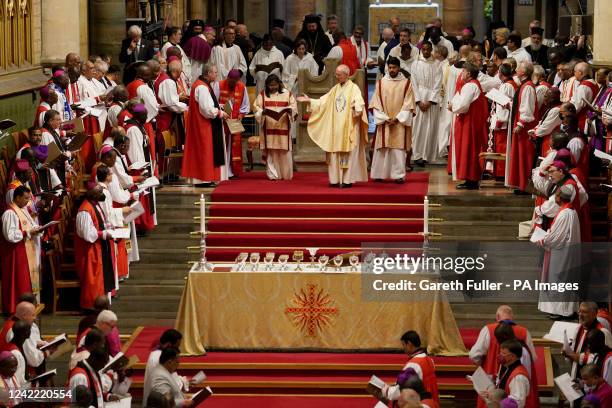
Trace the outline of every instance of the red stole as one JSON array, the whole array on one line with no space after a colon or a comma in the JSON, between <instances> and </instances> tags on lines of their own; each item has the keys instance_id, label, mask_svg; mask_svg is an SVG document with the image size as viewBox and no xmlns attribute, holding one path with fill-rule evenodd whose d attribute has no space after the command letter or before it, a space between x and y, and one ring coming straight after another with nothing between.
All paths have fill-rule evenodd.
<instances>
[{"instance_id":1,"label":"red stole","mask_svg":"<svg viewBox=\"0 0 612 408\"><path fill-rule=\"evenodd\" d=\"M229 89L228 80L224 80L219 83L220 94L219 97L219 105L222 110L228 100L233 99L232 112L231 119L237 119L240 114L240 110L246 89L245 85L238 81L236 83L233 91ZM235 176L239 176L242 172L243 165L242 154L241 134L232 134L231 159L231 165L232 171ZM224 122L225 133L230 133L226 123Z\"/></svg>"},{"instance_id":2,"label":"red stole","mask_svg":"<svg viewBox=\"0 0 612 408\"><path fill-rule=\"evenodd\" d=\"M8 351L9 343L6 342L6 338L9 331L11 331L14 325L14 323L20 320L13 315L8 318L5 322L1 331L0 332L0 351Z\"/></svg>"},{"instance_id":3,"label":"red stole","mask_svg":"<svg viewBox=\"0 0 612 408\"><path fill-rule=\"evenodd\" d=\"M348 66L350 71L349 75L353 75L357 69L359 69L361 64L357 56L355 45L348 39L344 39L339 42L338 46L342 49L343 56L340 63Z\"/></svg>"},{"instance_id":4,"label":"red stole","mask_svg":"<svg viewBox=\"0 0 612 408\"><path fill-rule=\"evenodd\" d=\"M66 90L66 97L69 104L75 104L79 102L80 102L80 96L77 82L71 82L68 86Z\"/></svg>"},{"instance_id":5,"label":"red stole","mask_svg":"<svg viewBox=\"0 0 612 408\"><path fill-rule=\"evenodd\" d=\"M409 359L408 363L414 363L419 365L421 369L423 377L422 380L425 391L431 394L432 398L435 402L439 403L439 394L436 375L435 372L435 366L432 359L428 356L422 357L416 357L416 356Z\"/></svg>"},{"instance_id":6,"label":"red stole","mask_svg":"<svg viewBox=\"0 0 612 408\"><path fill-rule=\"evenodd\" d=\"M172 121L173 113L172 111L164 109L160 109L157 118L156 116L157 129L158 133L169 130ZM159 97L159 88L162 82L171 78L166 74L166 73L162 71L154 83L154 90L157 101L162 106L162 102Z\"/></svg>"},{"instance_id":7,"label":"red stole","mask_svg":"<svg viewBox=\"0 0 612 408\"><path fill-rule=\"evenodd\" d=\"M455 159L457 171L457 178L461 180L477 181L481 179L482 171L481 162L478 155L482 152L486 151L488 134L487 127L488 105L479 81L472 79L468 83L475 84L480 92L479 96L470 106L466 113L456 115L455 124Z\"/></svg>"},{"instance_id":8,"label":"red stole","mask_svg":"<svg viewBox=\"0 0 612 408\"><path fill-rule=\"evenodd\" d=\"M14 313L18 298L22 294L26 292L32 292L32 287L30 279L30 273L25 242L25 239L15 243L9 242L5 240L4 235L0 232L0 261L1 271L0 275L2 280L1 290L2 296L2 311L5 313ZM25 234L20 220L19 222L19 229ZM9 205L5 210L16 212ZM23 209L27 212L27 207Z\"/></svg>"},{"instance_id":9,"label":"red stole","mask_svg":"<svg viewBox=\"0 0 612 408\"><path fill-rule=\"evenodd\" d=\"M125 124L125 122L133 117L131 113L125 108L119 113L118 118L118 126L119 126L123 127Z\"/></svg>"},{"instance_id":10,"label":"red stole","mask_svg":"<svg viewBox=\"0 0 612 408\"><path fill-rule=\"evenodd\" d=\"M529 393L525 401L524 408L536 408L540 406L538 397L537 382L534 389L534 384L531 379ZM506 381L505 390L506 395L510 395L510 384L515 377L522 375L529 379L529 376L527 370L524 366L520 365L514 369ZM532 364L532 374L534 370L535 372L535 368Z\"/></svg>"},{"instance_id":11,"label":"red stole","mask_svg":"<svg viewBox=\"0 0 612 408\"><path fill-rule=\"evenodd\" d=\"M42 113L50 110L47 103L47 106L43 105L42 101L38 106L36 111L34 120L33 125L35 127L40 127L40 124L39 119Z\"/></svg>"},{"instance_id":12,"label":"red stole","mask_svg":"<svg viewBox=\"0 0 612 408\"><path fill-rule=\"evenodd\" d=\"M520 122L523 126L518 134L512 134L510 154L509 163L508 185L516 187L524 192L531 176L531 171L534 165L535 151L535 146L527 132L535 127L538 122L538 110L537 101L535 97L535 88L532 82L528 80L521 85L515 100L517 102L513 107L514 116L509 127L509 132L513 132L514 127L521 121L520 108L522 101L523 91L528 87L532 87L534 94L534 108L533 112L534 120L530 122Z\"/></svg>"},{"instance_id":13,"label":"red stole","mask_svg":"<svg viewBox=\"0 0 612 408\"><path fill-rule=\"evenodd\" d=\"M84 309L93 309L94 303L96 297L105 295L103 271L103 259L100 238L93 243L86 241L76 234L74 235L75 265L81 284L81 289L80 306ZM79 208L79 212L83 211L88 213L91 218L98 233L104 229L99 225L97 216L93 206L88 200L84 200Z\"/></svg>"},{"instance_id":14,"label":"red stole","mask_svg":"<svg viewBox=\"0 0 612 408\"><path fill-rule=\"evenodd\" d=\"M605 319L609 324L611 328L612 326L612 316L608 310L604 308L600 308L598 311L597 316L599 318Z\"/></svg>"},{"instance_id":15,"label":"red stole","mask_svg":"<svg viewBox=\"0 0 612 408\"><path fill-rule=\"evenodd\" d=\"M290 137L289 129L290 125L289 116L283 118L287 121L288 129L267 129L266 124L267 120L264 118L262 129L263 140L262 140L260 145L263 146L263 149L267 149L267 145L266 140L267 135L278 135L283 136ZM263 104L264 111L267 108L285 108L289 106L289 101L276 101L266 100L265 91L261 91L261 95ZM288 140L288 150L291 150L291 140ZM291 93L288 91L291 98Z\"/></svg>"},{"instance_id":16,"label":"red stole","mask_svg":"<svg viewBox=\"0 0 612 408\"><path fill-rule=\"evenodd\" d=\"M189 114L186 120L186 134L184 154L182 165L181 175L186 178L194 178L204 181L219 181L221 176L220 167L214 166L213 143L211 120L203 116L200 112L196 98L196 89L200 86L205 86L213 97L214 95L213 91L210 85L198 78L192 86L189 98L189 105L193 111Z\"/></svg>"}]
</instances>

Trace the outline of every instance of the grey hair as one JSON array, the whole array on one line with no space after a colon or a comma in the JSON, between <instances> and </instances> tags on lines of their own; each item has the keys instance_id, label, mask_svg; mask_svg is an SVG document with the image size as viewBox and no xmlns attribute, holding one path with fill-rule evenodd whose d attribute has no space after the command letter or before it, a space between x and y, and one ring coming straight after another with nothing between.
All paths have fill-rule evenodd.
<instances>
[{"instance_id":1,"label":"grey hair","mask_svg":"<svg viewBox=\"0 0 612 408\"><path fill-rule=\"evenodd\" d=\"M580 305L584 305L588 307L592 312L596 312L598 311L598 307L596 302L590 301L583 301L585 302L581 302ZM562 188L566 186L561 187Z\"/></svg>"},{"instance_id":2,"label":"grey hair","mask_svg":"<svg viewBox=\"0 0 612 408\"><path fill-rule=\"evenodd\" d=\"M445 46L441 45L439 45L435 47L435 51L446 59L448 56L448 50Z\"/></svg>"},{"instance_id":3,"label":"grey hair","mask_svg":"<svg viewBox=\"0 0 612 408\"><path fill-rule=\"evenodd\" d=\"M142 31L140 27L137 25L133 25L129 27L128 31L128 35L131 37L137 35L139 36L142 35Z\"/></svg>"},{"instance_id":4,"label":"grey hair","mask_svg":"<svg viewBox=\"0 0 612 408\"><path fill-rule=\"evenodd\" d=\"M561 200L565 202L569 202L572 201L575 195L575 190L573 186L571 185L564 185L559 188L559 196Z\"/></svg>"},{"instance_id":5,"label":"grey hair","mask_svg":"<svg viewBox=\"0 0 612 408\"><path fill-rule=\"evenodd\" d=\"M117 322L118 320L117 315L113 312L109 310L102 310L98 315L96 321L97 322L102 322L106 323Z\"/></svg>"},{"instance_id":6,"label":"grey hair","mask_svg":"<svg viewBox=\"0 0 612 408\"><path fill-rule=\"evenodd\" d=\"M533 75L537 75L539 78L543 78L545 77L545 73L544 69L541 65L537 64L536 64L534 65L533 66Z\"/></svg>"},{"instance_id":7,"label":"grey hair","mask_svg":"<svg viewBox=\"0 0 612 408\"><path fill-rule=\"evenodd\" d=\"M105 61L100 60L100 61L95 62L94 65L95 69L103 74L105 74L108 72L109 66Z\"/></svg>"},{"instance_id":8,"label":"grey hair","mask_svg":"<svg viewBox=\"0 0 612 408\"><path fill-rule=\"evenodd\" d=\"M212 70L215 66L215 65L211 63L207 63L203 65L202 72L202 76L207 76Z\"/></svg>"},{"instance_id":9,"label":"grey hair","mask_svg":"<svg viewBox=\"0 0 612 408\"><path fill-rule=\"evenodd\" d=\"M532 75L534 71L534 66L531 62L525 61L524 61L520 63L520 66L522 66L525 74L527 78L531 78Z\"/></svg>"},{"instance_id":10,"label":"grey hair","mask_svg":"<svg viewBox=\"0 0 612 408\"><path fill-rule=\"evenodd\" d=\"M326 19L326 21L332 21L334 20L338 21L338 19L337 15L331 14L333 15L329 15Z\"/></svg>"},{"instance_id":11,"label":"grey hair","mask_svg":"<svg viewBox=\"0 0 612 408\"><path fill-rule=\"evenodd\" d=\"M350 75L350 69L347 65L343 64L339 65L338 65L337 69L341 70L343 72L347 75Z\"/></svg>"},{"instance_id":12,"label":"grey hair","mask_svg":"<svg viewBox=\"0 0 612 408\"><path fill-rule=\"evenodd\" d=\"M585 75L590 77L591 75L592 77L592 72L591 67L588 63L584 62L579 62L581 63L577 63L574 69L578 69L580 71Z\"/></svg>"}]
</instances>

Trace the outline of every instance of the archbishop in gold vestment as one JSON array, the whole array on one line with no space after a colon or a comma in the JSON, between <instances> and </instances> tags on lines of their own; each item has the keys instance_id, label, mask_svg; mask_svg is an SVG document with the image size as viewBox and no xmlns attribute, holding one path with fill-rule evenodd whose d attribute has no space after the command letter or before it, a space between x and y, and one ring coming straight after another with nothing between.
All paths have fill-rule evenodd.
<instances>
[{"instance_id":1,"label":"archbishop in gold vestment","mask_svg":"<svg viewBox=\"0 0 612 408\"><path fill-rule=\"evenodd\" d=\"M368 180L365 150L367 142L367 129L368 123L365 105L360 88L349 79L345 82L337 84L326 94L319 99L310 99L310 106L311 112L307 127L308 133L312 140L327 153L327 159L329 179L330 184L348 184Z\"/></svg>"}]
</instances>

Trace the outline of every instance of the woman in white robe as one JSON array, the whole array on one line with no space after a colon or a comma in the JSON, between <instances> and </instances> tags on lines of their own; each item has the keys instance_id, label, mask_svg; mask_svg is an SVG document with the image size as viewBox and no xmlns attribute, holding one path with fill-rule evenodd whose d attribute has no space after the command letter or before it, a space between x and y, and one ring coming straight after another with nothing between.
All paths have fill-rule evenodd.
<instances>
[{"instance_id":1,"label":"woman in white robe","mask_svg":"<svg viewBox=\"0 0 612 408\"><path fill-rule=\"evenodd\" d=\"M256 95L259 95L261 91L265 89L265 83L266 79L269 75L274 74L280 77L284 62L284 56L282 52L276 48L269 34L265 34L263 38L261 47L255 54L249 66L249 70L256 83ZM265 66L267 70L259 69L262 68ZM273 67L273 69L268 70Z\"/></svg>"}]
</instances>

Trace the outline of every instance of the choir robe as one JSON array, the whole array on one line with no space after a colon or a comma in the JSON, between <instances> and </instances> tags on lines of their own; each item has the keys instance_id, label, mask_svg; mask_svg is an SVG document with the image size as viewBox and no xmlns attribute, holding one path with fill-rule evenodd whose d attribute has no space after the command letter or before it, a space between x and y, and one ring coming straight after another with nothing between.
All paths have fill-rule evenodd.
<instances>
[{"instance_id":1,"label":"choir robe","mask_svg":"<svg viewBox=\"0 0 612 408\"><path fill-rule=\"evenodd\" d=\"M222 113L218 100L210 84L199 79L193 84L190 94L190 112L187 118L185 147L181 173L182 177L194 179L194 183L228 180L230 167L227 155L226 140L224 136L222 121L220 117Z\"/></svg>"},{"instance_id":2,"label":"choir robe","mask_svg":"<svg viewBox=\"0 0 612 408\"><path fill-rule=\"evenodd\" d=\"M576 111L579 119L579 123L578 128L581 133L585 133L585 127L589 109L587 102L592 104L599 90L599 86L593 79L584 79L581 81L575 81L577 85L571 98L570 102L576 107Z\"/></svg>"},{"instance_id":3,"label":"choir robe","mask_svg":"<svg viewBox=\"0 0 612 408\"><path fill-rule=\"evenodd\" d=\"M50 129L42 128L42 137L40 145L47 146L53 142L69 159L73 153L67 150L65 142L66 138L65 131L58 129ZM51 180L51 186L53 189L66 181L66 174L65 169L68 163L67 160L57 166L57 169L53 168L48 169Z\"/></svg>"},{"instance_id":4,"label":"choir robe","mask_svg":"<svg viewBox=\"0 0 612 408\"><path fill-rule=\"evenodd\" d=\"M447 155L450 139L451 128L454 122L454 114L447 107L455 93L455 86L457 76L461 71L453 67L448 60L445 60L440 63L440 68L442 72L442 85L440 93L441 98L440 109L440 114L438 130L438 141L439 155L442 157Z\"/></svg>"},{"instance_id":5,"label":"choir robe","mask_svg":"<svg viewBox=\"0 0 612 408\"><path fill-rule=\"evenodd\" d=\"M551 87L551 85L544 81L542 81L537 84L535 84L536 88L536 95L538 106L539 111L542 112L542 108L544 101L544 97L546 93Z\"/></svg>"},{"instance_id":6,"label":"choir robe","mask_svg":"<svg viewBox=\"0 0 612 408\"><path fill-rule=\"evenodd\" d=\"M2 233L0 249L0 264L2 268L2 309L4 313L14 313L17 300L22 293L29 292L39 296L40 288L40 256L41 252L40 235L30 235L30 230L38 226L26 208L21 209L13 202L6 210L2 216Z\"/></svg>"},{"instance_id":7,"label":"choir robe","mask_svg":"<svg viewBox=\"0 0 612 408\"><path fill-rule=\"evenodd\" d=\"M605 343L607 347L612 348L612 334L596 319L587 327L580 324L577 328L572 338L569 333L567 338L571 338L575 339L572 345L572 351L577 354L580 355L588 350L588 344L586 341L587 333L598 328L604 335ZM580 359L577 361L572 361L572 365L570 373L572 379L580 379L580 371L586 362Z\"/></svg>"},{"instance_id":8,"label":"choir robe","mask_svg":"<svg viewBox=\"0 0 612 408\"><path fill-rule=\"evenodd\" d=\"M570 202L561 206L559 211L553 219L550 228L540 243L545 251L541 282L574 282L578 278L579 268L581 264L579 244L580 244L580 226L578 216ZM555 292L540 291L538 309L545 313L567 316L571 316L576 310L578 297L573 291L562 294Z\"/></svg>"},{"instance_id":9,"label":"choir robe","mask_svg":"<svg viewBox=\"0 0 612 408\"><path fill-rule=\"evenodd\" d=\"M0 376L0 392L8 393L10 389L15 392L30 387L30 383L20 380L16 374L11 377L6 377ZM7 407L11 408L22 403L22 399L20 398L9 399Z\"/></svg>"},{"instance_id":10,"label":"choir robe","mask_svg":"<svg viewBox=\"0 0 612 408\"><path fill-rule=\"evenodd\" d=\"M400 69L404 70L410 74L411 74L413 64L418 60L420 56L419 49L415 46L411 44L411 49L409 57L405 60L401 58L401 43L390 50L387 58L392 56L398 58L400 61ZM388 70L386 64L385 66L385 74Z\"/></svg>"},{"instance_id":11,"label":"choir robe","mask_svg":"<svg viewBox=\"0 0 612 408\"><path fill-rule=\"evenodd\" d=\"M367 127L368 123L365 105L360 88L349 79L343 84L338 83L319 99L310 99L310 107L311 111L307 127L309 136L321 149L327 153L328 174L330 184L348 184L368 180L365 152L367 140Z\"/></svg>"},{"instance_id":12,"label":"choir robe","mask_svg":"<svg viewBox=\"0 0 612 408\"><path fill-rule=\"evenodd\" d=\"M281 78L281 69L276 68L269 73L266 71L256 71L257 65L269 65L276 62L282 66L285 59L283 53L274 46L268 51L262 48L261 48L255 53L249 67L249 71L255 80L256 86L256 94L258 94L265 89L265 80L269 75L274 74Z\"/></svg>"},{"instance_id":13,"label":"choir robe","mask_svg":"<svg viewBox=\"0 0 612 408\"><path fill-rule=\"evenodd\" d=\"M532 387L530 384L529 375L526 369L519 360L507 367L500 367L496 386L500 389L503 389L507 396L517 402L518 408L539 408L539 403L537 387Z\"/></svg>"},{"instance_id":14,"label":"choir robe","mask_svg":"<svg viewBox=\"0 0 612 408\"><path fill-rule=\"evenodd\" d=\"M47 111L48 111L52 108L51 107L47 102L41 101L37 108L33 124L34 127L42 127L44 124L44 117Z\"/></svg>"},{"instance_id":15,"label":"choir robe","mask_svg":"<svg viewBox=\"0 0 612 408\"><path fill-rule=\"evenodd\" d=\"M120 268L118 268L118 274L120 279L129 277L129 262L137 262L139 258L138 241L136 231L135 222L133 221L129 224L130 232L130 236L129 240L130 246L130 251L127 250L127 243L125 239L116 240L117 244L117 257L121 259L124 255L128 261L126 270L124 271ZM108 186L108 190L114 207L122 207L128 204L132 200L138 200L139 196L138 193L130 193L120 185L119 177L114 173L112 179ZM119 164L121 167L119 156L115 165Z\"/></svg>"},{"instance_id":16,"label":"choir robe","mask_svg":"<svg viewBox=\"0 0 612 408\"><path fill-rule=\"evenodd\" d=\"M75 115L70 106L66 92L67 90L62 89L62 88L55 84L49 85L54 89L58 97L58 101L51 108L59 112L62 118L62 121L69 121L73 119Z\"/></svg>"},{"instance_id":17,"label":"choir robe","mask_svg":"<svg viewBox=\"0 0 612 408\"><path fill-rule=\"evenodd\" d=\"M127 89L128 93L130 99L137 98L141 100L144 104L146 108L147 112L147 123L150 122L157 117L159 110L159 104L157 99L152 89L140 78L137 78L133 81L127 85Z\"/></svg>"},{"instance_id":18,"label":"choir robe","mask_svg":"<svg viewBox=\"0 0 612 408\"><path fill-rule=\"evenodd\" d=\"M245 59L240 48L235 43L228 47L224 41L222 44L214 46L212 49L211 62L218 68L218 75L217 79L221 81L226 79L230 70L235 69L241 70L242 75L241 80L242 84L246 83L246 75L248 67Z\"/></svg>"},{"instance_id":19,"label":"choir robe","mask_svg":"<svg viewBox=\"0 0 612 408\"><path fill-rule=\"evenodd\" d=\"M266 96L264 91L260 92L254 103L255 117L261 127L260 147L264 153L266 162L266 172L269 179L274 180L282 179L289 180L293 177L292 142L290 135L291 124L297 116L297 106L296 101L292 93L286 89L282 93L276 93ZM280 111L287 108L291 109L290 113L283 115L278 121L270 116L264 115L264 110L267 109L275 111Z\"/></svg>"},{"instance_id":20,"label":"choir robe","mask_svg":"<svg viewBox=\"0 0 612 408\"><path fill-rule=\"evenodd\" d=\"M106 120L107 114L105 110L91 112L91 108L85 108L87 115L83 117L84 132L88 135L93 135L103 131L106 124ZM100 102L100 91L93 79L88 79L82 74L77 81L79 98L80 102L91 101ZM82 157L85 168L90 169L96 161L96 153L93 138L88 138L81 148L79 153Z\"/></svg>"},{"instance_id":21,"label":"choir robe","mask_svg":"<svg viewBox=\"0 0 612 408\"><path fill-rule=\"evenodd\" d=\"M81 99L79 91L79 85L78 80L70 83L67 88L65 92L67 100L70 106L76 104L81 101Z\"/></svg>"},{"instance_id":22,"label":"choir robe","mask_svg":"<svg viewBox=\"0 0 612 408\"><path fill-rule=\"evenodd\" d=\"M506 107L492 101L492 105L490 121L490 130L493 134L493 152L501 154L506 154L507 144L507 137L508 127L510 120L510 107ZM500 86L499 91L510 98L512 100L518 87L511 78ZM494 173L495 177L505 177L505 161L496 160L494 164Z\"/></svg>"},{"instance_id":23,"label":"choir robe","mask_svg":"<svg viewBox=\"0 0 612 408\"><path fill-rule=\"evenodd\" d=\"M124 108L123 103L117 102L113 102L109 108L108 109L108 118L107 116L108 124L107 128L114 128L119 126L118 121L118 117L120 113L123 109Z\"/></svg>"},{"instance_id":24,"label":"choir robe","mask_svg":"<svg viewBox=\"0 0 612 408\"><path fill-rule=\"evenodd\" d=\"M125 248L125 241L122 239L114 239L109 241L112 248L112 252L114 260L114 285L113 290L119 290L119 278L124 277L128 275L128 265L127 252ZM100 182L98 184L102 186L105 196L105 200L99 203L103 211L105 220L106 219L112 228L120 228L124 226L123 221L122 208L116 208L113 204L113 200L107 184ZM121 253L119 250L121 246Z\"/></svg>"},{"instance_id":25,"label":"choir robe","mask_svg":"<svg viewBox=\"0 0 612 408\"><path fill-rule=\"evenodd\" d=\"M27 363L26 359L22 351L13 343L9 343L7 346L6 351L8 351L14 356L17 361L17 369L15 373L16 378L18 383L22 385L22 387L26 388L30 388L31 384L27 382L27 378L29 378L29 367Z\"/></svg>"},{"instance_id":26,"label":"choir robe","mask_svg":"<svg viewBox=\"0 0 612 408\"><path fill-rule=\"evenodd\" d=\"M188 86L190 86L202 75L203 67L209 60L211 56L212 49L203 33L190 38L186 43L183 44L185 50L182 54L183 59L188 58L188 63L186 66L183 62L183 70L188 78Z\"/></svg>"},{"instance_id":27,"label":"choir robe","mask_svg":"<svg viewBox=\"0 0 612 408\"><path fill-rule=\"evenodd\" d=\"M589 148L582 137L578 134L573 134L566 148L571 152L572 157L572 161L575 167L572 171L577 175L583 184L583 185L588 186L589 166Z\"/></svg>"},{"instance_id":28,"label":"choir robe","mask_svg":"<svg viewBox=\"0 0 612 408\"><path fill-rule=\"evenodd\" d=\"M426 60L420 55L416 62L412 65L411 76L411 82L413 89L415 101L417 105L415 109L416 114L413 121L413 159L431 162L435 161L439 156L439 150L437 133L439 124L440 110L440 92L442 84L442 73L439 68L439 63L432 58ZM418 107L418 102L431 102L430 108L424 112Z\"/></svg>"},{"instance_id":29,"label":"choir robe","mask_svg":"<svg viewBox=\"0 0 612 408\"><path fill-rule=\"evenodd\" d=\"M436 375L435 372L435 365L433 359L427 355L426 351L417 350L413 355L409 356L409 360L402 369L402 372L410 368L414 370L423 383L424 390L430 394L435 403L439 404L439 394ZM400 394L400 386L396 384L383 391L384 396L388 399L394 401L399 400Z\"/></svg>"},{"instance_id":30,"label":"choir robe","mask_svg":"<svg viewBox=\"0 0 612 408\"><path fill-rule=\"evenodd\" d=\"M85 199L80 206L76 218L76 232L74 240L75 252L75 265L81 284L80 306L84 309L93 309L96 297L105 295L112 290L114 282L114 264L111 251L111 241L106 230L106 223L103 211L99 203L94 203Z\"/></svg>"},{"instance_id":31,"label":"choir robe","mask_svg":"<svg viewBox=\"0 0 612 408\"><path fill-rule=\"evenodd\" d=\"M130 140L130 145L127 153L128 165L139 162L143 162L147 163L146 169L153 175L155 174L154 150L153 147L154 136L148 127L140 125L135 119L127 120L126 135ZM156 199L155 188L153 187L147 190L148 194L144 194L140 195L139 199L144 209L144 213L135 220L137 231L152 231L157 224L156 209Z\"/></svg>"},{"instance_id":32,"label":"choir robe","mask_svg":"<svg viewBox=\"0 0 612 408\"><path fill-rule=\"evenodd\" d=\"M535 156L535 147L529 136L528 131L534 128L538 122L538 113L535 88L531 81L527 80L520 87L516 93L513 101L510 126L508 128L508 134L506 154L506 163L505 186L514 187L525 192L534 164ZM522 126L518 134L513 133L514 128L519 122Z\"/></svg>"},{"instance_id":33,"label":"choir robe","mask_svg":"<svg viewBox=\"0 0 612 408\"><path fill-rule=\"evenodd\" d=\"M182 146L182 139L181 134L184 130L183 123L183 113L187 111L187 105L180 101L177 85L177 83L164 72L161 72L154 84L154 89L159 105L166 106L158 112L156 123L157 141L157 146L156 150L158 154L157 160L160 173L164 174L166 170L164 157L166 148L163 132L170 132L175 134L178 146Z\"/></svg>"},{"instance_id":34,"label":"choir robe","mask_svg":"<svg viewBox=\"0 0 612 408\"><path fill-rule=\"evenodd\" d=\"M301 59L294 53L287 57L283 65L282 80L285 88L291 91L293 95L299 95L298 78L299 71L303 69L308 71L311 76L318 76L318 66L311 53L306 53ZM291 136L294 141L297 136L297 124L294 120L291 125Z\"/></svg>"},{"instance_id":35,"label":"choir robe","mask_svg":"<svg viewBox=\"0 0 612 408\"><path fill-rule=\"evenodd\" d=\"M238 119L240 115L244 116L250 112L250 105L248 93L244 84L240 82L236 82L234 90L229 89L228 80L224 80L212 85L218 100L219 106L223 109L228 101L231 101L232 108L231 119ZM243 168L242 147L241 134L239 133L230 135L227 124L224 120L223 128L226 144L226 163L232 163L228 168L229 172L229 177L238 176L242 173Z\"/></svg>"},{"instance_id":36,"label":"choir robe","mask_svg":"<svg viewBox=\"0 0 612 408\"><path fill-rule=\"evenodd\" d=\"M371 174L372 179L392 179L397 180L405 178L406 168L406 153L412 149L412 119L415 108L414 97L410 81L400 72L394 79L388 74L376 83L374 95L370 103L377 126L374 144L375 149L372 161ZM399 120L394 125L386 122L386 117Z\"/></svg>"},{"instance_id":37,"label":"choir robe","mask_svg":"<svg viewBox=\"0 0 612 408\"><path fill-rule=\"evenodd\" d=\"M569 102L573 99L573 96L579 84L575 77L572 76L571 78L562 81L559 87L560 93L560 99L562 103Z\"/></svg>"},{"instance_id":38,"label":"choir robe","mask_svg":"<svg viewBox=\"0 0 612 408\"><path fill-rule=\"evenodd\" d=\"M482 173L481 161L479 157L480 153L486 151L487 141L487 123L488 105L480 84L477 80L472 80L462 86L460 92L455 95L451 102L453 112L456 116L454 127L453 150L452 158L456 169L455 179L477 182L481 179Z\"/></svg>"},{"instance_id":39,"label":"choir robe","mask_svg":"<svg viewBox=\"0 0 612 408\"><path fill-rule=\"evenodd\" d=\"M82 360L69 373L69 379L68 381L70 390L72 390L73 401L75 397L75 388L80 385L84 385L90 390L93 400L91 403L93 407L100 408L104 407L104 391L100 374L93 369L86 360Z\"/></svg>"},{"instance_id":40,"label":"choir robe","mask_svg":"<svg viewBox=\"0 0 612 408\"><path fill-rule=\"evenodd\" d=\"M540 140L538 144L541 148L535 153L539 156L546 156L551 149L550 144L552 134L558 131L562 122L559 116L560 104L549 108L544 112L541 119L534 129L534 136Z\"/></svg>"},{"instance_id":41,"label":"choir robe","mask_svg":"<svg viewBox=\"0 0 612 408\"><path fill-rule=\"evenodd\" d=\"M469 357L475 364L481 366L484 371L489 375L494 376L499 371L500 365L496 357L499 355L500 346L494 334L499 322L488 324L482 328L476 341L470 350ZM533 367L537 357L534 344L530 333L526 328L513 322L510 322L514 333L517 340L523 344L523 355L520 362L526 367L528 372L531 386L536 387L538 383L536 371ZM477 405L478 408L486 408L486 403L482 398L478 398Z\"/></svg>"},{"instance_id":42,"label":"choir robe","mask_svg":"<svg viewBox=\"0 0 612 408\"><path fill-rule=\"evenodd\" d=\"M35 321L31 325L30 337L25 340L22 346L23 356L27 365L34 369L39 368L44 368L43 364L45 361L45 352L38 349L38 343L48 344L44 340L43 342L40 334L40 330ZM4 342L0 350L5 350L7 346L12 340L14 335L12 328L16 319L13 317L9 319L11 323L5 327L0 335L5 334L3 340Z\"/></svg>"}]
</instances>

